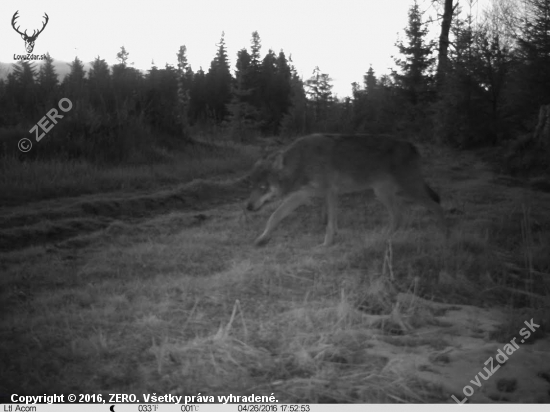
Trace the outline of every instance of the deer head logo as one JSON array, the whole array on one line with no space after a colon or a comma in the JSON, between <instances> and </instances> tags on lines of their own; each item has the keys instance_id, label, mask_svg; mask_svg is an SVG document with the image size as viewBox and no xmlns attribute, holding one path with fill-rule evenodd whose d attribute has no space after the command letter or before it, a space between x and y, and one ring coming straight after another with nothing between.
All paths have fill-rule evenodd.
<instances>
[{"instance_id":1,"label":"deer head logo","mask_svg":"<svg viewBox=\"0 0 550 412\"><path fill-rule=\"evenodd\" d=\"M31 36L27 35L27 30L23 33L18 29L21 26L15 27L16 20L19 16L18 15L18 11L16 11L12 18L12 26L17 33L19 33L25 42L25 47L28 53L32 53L34 48L35 42L39 34L43 31L47 24L49 20L48 14L44 13L45 21L42 27L39 31L34 30Z\"/></svg>"}]
</instances>

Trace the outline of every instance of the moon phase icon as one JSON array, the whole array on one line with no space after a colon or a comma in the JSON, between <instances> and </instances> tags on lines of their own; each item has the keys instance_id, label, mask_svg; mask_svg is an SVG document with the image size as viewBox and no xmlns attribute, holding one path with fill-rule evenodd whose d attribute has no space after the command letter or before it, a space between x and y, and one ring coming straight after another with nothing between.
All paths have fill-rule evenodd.
<instances>
[{"instance_id":1,"label":"moon phase icon","mask_svg":"<svg viewBox=\"0 0 550 412\"><path fill-rule=\"evenodd\" d=\"M112 412L116 412L115 411L114 409L115 405L111 405L110 407L110 411Z\"/></svg>"}]
</instances>

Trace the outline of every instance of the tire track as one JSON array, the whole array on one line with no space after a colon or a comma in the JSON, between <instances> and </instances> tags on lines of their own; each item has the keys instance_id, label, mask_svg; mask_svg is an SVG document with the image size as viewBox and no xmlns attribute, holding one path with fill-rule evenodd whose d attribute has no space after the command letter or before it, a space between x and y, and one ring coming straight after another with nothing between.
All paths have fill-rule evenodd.
<instances>
[{"instance_id":1,"label":"tire track","mask_svg":"<svg viewBox=\"0 0 550 412\"><path fill-rule=\"evenodd\" d=\"M101 194L83 199L58 199L40 204L2 210L0 221L0 251L7 251L66 240L83 234L87 234L104 229L115 221L135 221L176 210L183 211L200 211L208 207L240 201L247 195L246 177L230 181L221 182L202 180L196 180L177 188L159 191L151 194L131 195L118 194L106 196Z\"/></svg>"}]
</instances>

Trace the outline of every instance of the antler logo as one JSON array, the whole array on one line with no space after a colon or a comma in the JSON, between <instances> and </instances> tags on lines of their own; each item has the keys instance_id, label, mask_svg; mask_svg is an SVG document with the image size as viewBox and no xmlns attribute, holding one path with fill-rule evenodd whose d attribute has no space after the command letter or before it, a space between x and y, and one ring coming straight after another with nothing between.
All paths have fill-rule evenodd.
<instances>
[{"instance_id":1,"label":"antler logo","mask_svg":"<svg viewBox=\"0 0 550 412\"><path fill-rule=\"evenodd\" d=\"M15 27L16 20L19 16L18 15L18 11L16 11L12 18L12 26L17 33L19 33L25 42L25 47L28 53L32 53L34 48L35 42L39 34L43 31L47 24L49 20L48 14L44 13L45 21L42 27L39 31L34 30L31 36L27 35L27 30L23 33L18 29L21 26Z\"/></svg>"}]
</instances>

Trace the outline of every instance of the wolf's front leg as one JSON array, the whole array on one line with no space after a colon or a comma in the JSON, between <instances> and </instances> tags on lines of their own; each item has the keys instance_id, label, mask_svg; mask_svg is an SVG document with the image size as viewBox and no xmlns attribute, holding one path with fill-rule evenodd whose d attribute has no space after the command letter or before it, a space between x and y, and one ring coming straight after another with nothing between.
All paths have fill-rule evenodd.
<instances>
[{"instance_id":1,"label":"wolf's front leg","mask_svg":"<svg viewBox=\"0 0 550 412\"><path fill-rule=\"evenodd\" d=\"M283 200L281 204L270 217L264 231L255 241L255 246L263 246L269 242L272 232L280 222L282 220L291 213L299 206L306 203L309 200L310 194L307 190L300 190L293 193Z\"/></svg>"},{"instance_id":2,"label":"wolf's front leg","mask_svg":"<svg viewBox=\"0 0 550 412\"><path fill-rule=\"evenodd\" d=\"M324 241L323 246L329 246L333 244L335 236L337 232L337 194L332 191L328 191L326 195L327 222L326 232Z\"/></svg>"}]
</instances>

